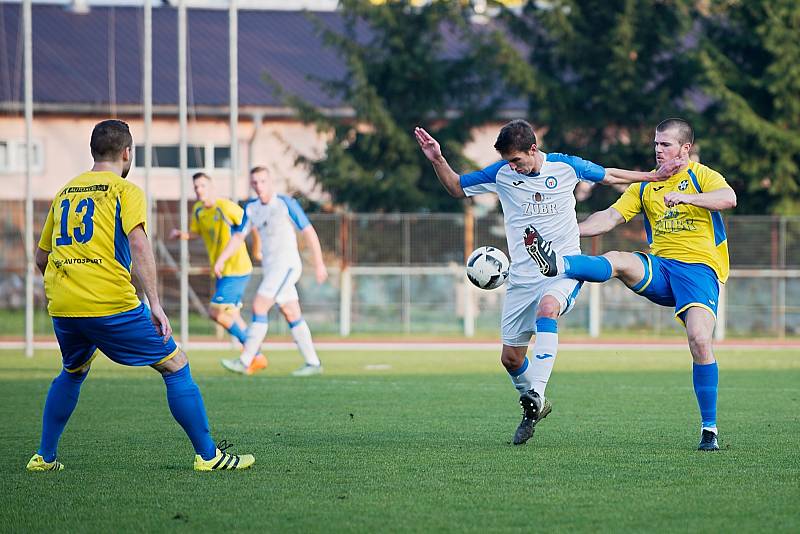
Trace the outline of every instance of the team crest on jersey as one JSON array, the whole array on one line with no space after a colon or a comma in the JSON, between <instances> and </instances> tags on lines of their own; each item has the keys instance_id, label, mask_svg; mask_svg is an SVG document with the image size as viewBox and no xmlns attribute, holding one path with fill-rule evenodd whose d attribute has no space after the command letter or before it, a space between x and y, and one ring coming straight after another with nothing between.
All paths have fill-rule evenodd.
<instances>
[{"instance_id":1,"label":"team crest on jersey","mask_svg":"<svg viewBox=\"0 0 800 534\"><path fill-rule=\"evenodd\" d=\"M548 176L545 180L545 186L549 189L555 189L558 183L556 178L553 176Z\"/></svg>"},{"instance_id":2,"label":"team crest on jersey","mask_svg":"<svg viewBox=\"0 0 800 534\"><path fill-rule=\"evenodd\" d=\"M681 181L678 187L678 190L681 191L685 191L688 187L688 180L685 180Z\"/></svg>"}]
</instances>

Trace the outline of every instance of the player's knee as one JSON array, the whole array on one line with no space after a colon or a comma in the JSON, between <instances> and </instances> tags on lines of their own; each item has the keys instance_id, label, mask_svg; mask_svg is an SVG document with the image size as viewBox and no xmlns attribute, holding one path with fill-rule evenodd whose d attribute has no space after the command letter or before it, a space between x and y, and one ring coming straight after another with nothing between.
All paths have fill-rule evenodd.
<instances>
[{"instance_id":1,"label":"player's knee","mask_svg":"<svg viewBox=\"0 0 800 534\"><path fill-rule=\"evenodd\" d=\"M184 368L188 363L188 357L181 349L175 356L166 361L156 365L152 367L164 375L177 372Z\"/></svg>"},{"instance_id":2,"label":"player's knee","mask_svg":"<svg viewBox=\"0 0 800 534\"><path fill-rule=\"evenodd\" d=\"M540 302L537 308L537 318L543 318L541 317L557 319L560 312L560 303L553 297L549 296L545 296Z\"/></svg>"},{"instance_id":3,"label":"player's knee","mask_svg":"<svg viewBox=\"0 0 800 534\"><path fill-rule=\"evenodd\" d=\"M523 365L525 358L525 350L516 351L503 349L500 359L502 365L508 370L511 371L518 369Z\"/></svg>"},{"instance_id":4,"label":"player's knee","mask_svg":"<svg viewBox=\"0 0 800 534\"><path fill-rule=\"evenodd\" d=\"M695 361L701 362L713 358L712 354L712 336L710 332L695 331L697 332L688 332L688 339L690 350Z\"/></svg>"}]
</instances>

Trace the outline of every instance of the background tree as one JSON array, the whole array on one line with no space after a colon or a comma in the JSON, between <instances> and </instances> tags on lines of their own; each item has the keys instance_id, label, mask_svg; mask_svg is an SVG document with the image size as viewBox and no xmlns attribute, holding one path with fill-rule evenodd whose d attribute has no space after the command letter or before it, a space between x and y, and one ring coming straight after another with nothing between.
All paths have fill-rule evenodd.
<instances>
[{"instance_id":1,"label":"background tree","mask_svg":"<svg viewBox=\"0 0 800 534\"><path fill-rule=\"evenodd\" d=\"M529 58L539 89L529 95L530 120L545 133L542 140L544 150L573 153L607 166L644 169L654 167L652 144L654 127L662 118L686 114L686 106L694 80L693 57L686 53L688 35L692 26L689 2L653 2L641 0L553 0L546 2L528 2L520 14L505 12L504 19L517 37L529 45ZM604 209L619 194L611 188L598 188L588 201L590 209Z\"/></svg>"},{"instance_id":2,"label":"background tree","mask_svg":"<svg viewBox=\"0 0 800 534\"><path fill-rule=\"evenodd\" d=\"M745 2L715 1L708 4L707 9L698 9L698 22L703 29L698 47L698 54L702 67L695 83L712 101L701 115L698 129L702 137L700 145L702 158L712 161L740 191L737 213L800 213L800 189L798 185L798 168L800 164L800 4L794 0L755 0Z\"/></svg>"},{"instance_id":3,"label":"background tree","mask_svg":"<svg viewBox=\"0 0 800 534\"><path fill-rule=\"evenodd\" d=\"M462 209L445 192L419 150L413 136L413 128L418 125L428 128L440 141L451 164L457 171L472 170L462 151L474 128L495 119L502 105L532 86L532 80L524 58L509 43L501 32L489 26L477 27L471 24L469 6L457 2L436 1L421 7L413 7L406 1L388 1L379 7L366 0L342 0L340 9L344 22L344 31L336 31L317 22L325 43L337 50L346 63L347 71L343 80L318 81L330 93L354 110L354 119L345 121L332 119L292 95L285 99L298 110L304 120L315 123L329 138L324 156L320 159L301 158L318 182L336 201L354 211L452 211Z\"/></svg>"}]
</instances>

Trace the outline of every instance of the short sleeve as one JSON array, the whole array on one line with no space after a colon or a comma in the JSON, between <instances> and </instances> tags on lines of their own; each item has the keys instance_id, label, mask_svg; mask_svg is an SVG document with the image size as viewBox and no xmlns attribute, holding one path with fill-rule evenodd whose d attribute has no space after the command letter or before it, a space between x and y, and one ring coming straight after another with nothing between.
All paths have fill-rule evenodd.
<instances>
[{"instance_id":1,"label":"short sleeve","mask_svg":"<svg viewBox=\"0 0 800 534\"><path fill-rule=\"evenodd\" d=\"M507 164L507 161L501 160L483 169L462 175L459 178L461 187L467 197L485 193L496 193L496 177L500 169Z\"/></svg>"},{"instance_id":2,"label":"short sleeve","mask_svg":"<svg viewBox=\"0 0 800 534\"><path fill-rule=\"evenodd\" d=\"M703 192L709 192L730 187L722 175L718 172L706 167L698 178Z\"/></svg>"},{"instance_id":3,"label":"short sleeve","mask_svg":"<svg viewBox=\"0 0 800 534\"><path fill-rule=\"evenodd\" d=\"M224 199L220 206L227 223L233 227L237 227L241 224L243 217L243 209L239 205L232 201Z\"/></svg>"},{"instance_id":4,"label":"short sleeve","mask_svg":"<svg viewBox=\"0 0 800 534\"><path fill-rule=\"evenodd\" d=\"M648 184L645 183L635 183L630 185L615 203L611 207L620 213L627 223L636 215L642 211L642 196L644 187Z\"/></svg>"},{"instance_id":5,"label":"short sleeve","mask_svg":"<svg viewBox=\"0 0 800 534\"><path fill-rule=\"evenodd\" d=\"M585 181L597 183L602 181L605 176L605 168L593 162L574 156L558 153L547 153L547 162L558 162L565 163L571 166L574 170L578 179Z\"/></svg>"},{"instance_id":6,"label":"short sleeve","mask_svg":"<svg viewBox=\"0 0 800 534\"><path fill-rule=\"evenodd\" d=\"M122 222L122 227L125 234L129 234L134 228L141 224L146 232L146 203L143 191L138 187L131 183L127 183L123 189L120 200L120 215Z\"/></svg>"},{"instance_id":7,"label":"short sleeve","mask_svg":"<svg viewBox=\"0 0 800 534\"><path fill-rule=\"evenodd\" d=\"M52 244L53 222L53 206L51 203L51 207L48 213L42 232L38 245L39 248L48 252L52 251Z\"/></svg>"},{"instance_id":8,"label":"short sleeve","mask_svg":"<svg viewBox=\"0 0 800 534\"><path fill-rule=\"evenodd\" d=\"M189 231L195 234L200 234L199 221L199 214L202 207L202 202L198 202L193 205L192 214Z\"/></svg>"},{"instance_id":9,"label":"short sleeve","mask_svg":"<svg viewBox=\"0 0 800 534\"><path fill-rule=\"evenodd\" d=\"M248 208L256 199L247 200L242 208L242 215L241 219L237 225L231 227L231 231L235 232L247 234L251 231L252 226L248 212Z\"/></svg>"},{"instance_id":10,"label":"short sleeve","mask_svg":"<svg viewBox=\"0 0 800 534\"><path fill-rule=\"evenodd\" d=\"M280 195L281 200L286 204L290 217L298 230L302 230L310 225L310 221L302 208L296 199L284 195Z\"/></svg>"}]
</instances>

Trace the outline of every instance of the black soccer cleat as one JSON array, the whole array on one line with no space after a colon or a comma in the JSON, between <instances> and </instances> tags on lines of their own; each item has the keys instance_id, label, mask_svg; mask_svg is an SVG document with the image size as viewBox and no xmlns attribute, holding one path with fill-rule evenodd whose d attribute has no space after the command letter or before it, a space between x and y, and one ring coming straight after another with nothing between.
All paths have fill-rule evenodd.
<instances>
[{"instance_id":1,"label":"black soccer cleat","mask_svg":"<svg viewBox=\"0 0 800 534\"><path fill-rule=\"evenodd\" d=\"M547 399L543 399L535 391L531 389L520 397L520 403L523 413L523 417L515 433L513 440L513 445L520 445L525 443L533 436L536 424L547 416L552 410L552 406Z\"/></svg>"},{"instance_id":2,"label":"black soccer cleat","mask_svg":"<svg viewBox=\"0 0 800 534\"><path fill-rule=\"evenodd\" d=\"M524 245L526 250L530 256L537 264L541 273L546 276L553 277L558 274L556 259L556 254L552 249L552 241L544 241L542 237L531 224L524 229Z\"/></svg>"},{"instance_id":3,"label":"black soccer cleat","mask_svg":"<svg viewBox=\"0 0 800 534\"><path fill-rule=\"evenodd\" d=\"M703 428L702 433L701 440L698 446L698 450L703 451L715 451L719 450L719 447L717 438L717 434L710 430L704 429Z\"/></svg>"}]
</instances>

